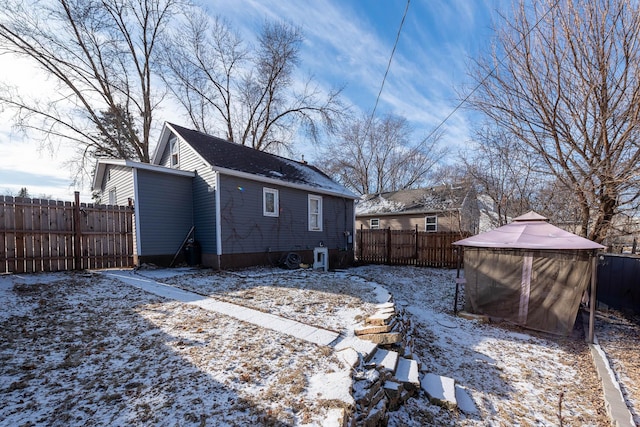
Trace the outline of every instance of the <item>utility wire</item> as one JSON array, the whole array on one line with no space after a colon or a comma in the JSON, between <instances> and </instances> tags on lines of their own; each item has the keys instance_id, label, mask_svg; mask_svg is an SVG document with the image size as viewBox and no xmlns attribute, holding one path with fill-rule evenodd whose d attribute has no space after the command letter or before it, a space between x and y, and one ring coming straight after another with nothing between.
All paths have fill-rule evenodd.
<instances>
[{"instance_id":1,"label":"utility wire","mask_svg":"<svg viewBox=\"0 0 640 427\"><path fill-rule=\"evenodd\" d=\"M497 69L498 65L495 65L491 70L473 89L440 123L431 131L423 141L426 141L434 135L468 100L485 82ZM560 0L556 0L542 16L538 20L535 24L518 42L508 53L510 54L522 44L526 37L530 34L554 8L556 8ZM499 64L501 65L503 61L498 60Z\"/></svg>"},{"instance_id":2,"label":"utility wire","mask_svg":"<svg viewBox=\"0 0 640 427\"><path fill-rule=\"evenodd\" d=\"M403 16L397 33L395 41L387 66L381 85L380 89L377 96L371 115L369 122L373 120L379 101L382 92L387 78L392 61L400 36L410 4L410 0L407 1Z\"/></svg>"}]
</instances>

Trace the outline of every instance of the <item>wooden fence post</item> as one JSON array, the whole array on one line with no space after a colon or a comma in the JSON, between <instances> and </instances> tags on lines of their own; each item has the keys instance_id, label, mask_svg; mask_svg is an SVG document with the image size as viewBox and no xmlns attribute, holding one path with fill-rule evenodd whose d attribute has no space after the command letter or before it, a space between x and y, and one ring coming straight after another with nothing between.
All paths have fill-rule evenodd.
<instances>
[{"instance_id":1,"label":"wooden fence post","mask_svg":"<svg viewBox=\"0 0 640 427\"><path fill-rule=\"evenodd\" d=\"M386 237L386 263L389 264L391 263L391 252L392 248L391 237L391 228L389 227L387 228Z\"/></svg>"},{"instance_id":2,"label":"wooden fence post","mask_svg":"<svg viewBox=\"0 0 640 427\"><path fill-rule=\"evenodd\" d=\"M414 236L415 242L415 253L414 257L416 261L416 265L418 265L419 246L418 241L418 224L415 224L415 231Z\"/></svg>"},{"instance_id":3,"label":"wooden fence post","mask_svg":"<svg viewBox=\"0 0 640 427\"><path fill-rule=\"evenodd\" d=\"M360 254L359 259L362 260L363 256L363 224L361 224L359 236L360 243L358 249Z\"/></svg>"},{"instance_id":4,"label":"wooden fence post","mask_svg":"<svg viewBox=\"0 0 640 427\"><path fill-rule=\"evenodd\" d=\"M74 194L75 196L75 200L73 212L73 225L74 231L73 235L74 249L74 270L81 270L81 249L80 245L81 241L81 231L80 208L79 193L77 190Z\"/></svg>"}]
</instances>

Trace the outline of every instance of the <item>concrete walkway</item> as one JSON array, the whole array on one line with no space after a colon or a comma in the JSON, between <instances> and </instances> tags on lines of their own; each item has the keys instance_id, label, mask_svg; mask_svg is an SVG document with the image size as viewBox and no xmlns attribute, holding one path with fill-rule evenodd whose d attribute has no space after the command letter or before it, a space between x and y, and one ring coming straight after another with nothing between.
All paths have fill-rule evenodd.
<instances>
[{"instance_id":1,"label":"concrete walkway","mask_svg":"<svg viewBox=\"0 0 640 427\"><path fill-rule=\"evenodd\" d=\"M305 341L319 345L330 345L339 338L339 333L308 325L268 313L229 303L187 291L137 275L132 271L117 271L111 270L99 272L103 275L116 278L121 281L150 293L163 297L200 307L207 310L225 315L262 327L286 334Z\"/></svg>"}]
</instances>

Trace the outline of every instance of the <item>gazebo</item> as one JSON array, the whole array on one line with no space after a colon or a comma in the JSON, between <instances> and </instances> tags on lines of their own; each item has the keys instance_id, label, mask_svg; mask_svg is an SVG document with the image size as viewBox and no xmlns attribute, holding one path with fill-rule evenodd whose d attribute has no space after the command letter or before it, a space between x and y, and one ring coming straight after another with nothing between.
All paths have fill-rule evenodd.
<instances>
[{"instance_id":1,"label":"gazebo","mask_svg":"<svg viewBox=\"0 0 640 427\"><path fill-rule=\"evenodd\" d=\"M464 248L465 310L474 313L502 319L532 329L567 336L572 331L581 299L589 284L595 265L593 261L597 251L604 246L561 229L549 223L546 218L532 211L516 218L509 224L453 243Z\"/></svg>"}]
</instances>

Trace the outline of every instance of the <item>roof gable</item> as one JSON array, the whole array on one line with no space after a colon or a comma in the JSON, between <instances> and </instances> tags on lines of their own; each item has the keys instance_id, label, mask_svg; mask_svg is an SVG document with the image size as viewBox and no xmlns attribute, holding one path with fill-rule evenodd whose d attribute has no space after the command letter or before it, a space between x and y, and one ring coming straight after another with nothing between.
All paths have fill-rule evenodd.
<instances>
[{"instance_id":1,"label":"roof gable","mask_svg":"<svg viewBox=\"0 0 640 427\"><path fill-rule=\"evenodd\" d=\"M158 162L169 138L169 134L165 130L169 129L194 149L197 154L215 170L225 174L232 171L253 176L258 180L264 180L275 181L285 186L289 185L302 186L355 199L355 195L342 186L338 184L317 168L308 164L299 162L244 146L219 138L173 124L167 123L155 152L153 162Z\"/></svg>"}]
</instances>

